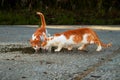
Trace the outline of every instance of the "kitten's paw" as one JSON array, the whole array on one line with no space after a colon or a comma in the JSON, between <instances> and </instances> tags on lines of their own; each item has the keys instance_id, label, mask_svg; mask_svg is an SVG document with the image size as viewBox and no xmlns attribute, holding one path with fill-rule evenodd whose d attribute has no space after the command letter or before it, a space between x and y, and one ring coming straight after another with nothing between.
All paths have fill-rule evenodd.
<instances>
[{"instance_id":1,"label":"kitten's paw","mask_svg":"<svg viewBox=\"0 0 120 80\"><path fill-rule=\"evenodd\" d=\"M57 52L61 51L58 49L53 50L56 52Z\"/></svg>"},{"instance_id":2,"label":"kitten's paw","mask_svg":"<svg viewBox=\"0 0 120 80\"><path fill-rule=\"evenodd\" d=\"M97 46L99 47L95 50L97 51L98 51L98 52L102 50L102 47L101 46Z\"/></svg>"},{"instance_id":3,"label":"kitten's paw","mask_svg":"<svg viewBox=\"0 0 120 80\"><path fill-rule=\"evenodd\" d=\"M81 47L79 48L77 49L79 50L85 50L85 48Z\"/></svg>"},{"instance_id":4,"label":"kitten's paw","mask_svg":"<svg viewBox=\"0 0 120 80\"><path fill-rule=\"evenodd\" d=\"M70 51L71 49L72 51L72 47L71 47L66 48Z\"/></svg>"}]
</instances>

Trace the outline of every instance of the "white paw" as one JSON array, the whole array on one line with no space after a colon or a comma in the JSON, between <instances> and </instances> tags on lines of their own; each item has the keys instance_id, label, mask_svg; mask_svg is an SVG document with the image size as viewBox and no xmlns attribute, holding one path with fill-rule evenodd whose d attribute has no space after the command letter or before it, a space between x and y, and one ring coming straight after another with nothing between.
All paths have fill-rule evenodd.
<instances>
[{"instance_id":1,"label":"white paw","mask_svg":"<svg viewBox=\"0 0 120 80\"><path fill-rule=\"evenodd\" d=\"M79 47L78 50L84 50L84 48L83 47Z\"/></svg>"},{"instance_id":2,"label":"white paw","mask_svg":"<svg viewBox=\"0 0 120 80\"><path fill-rule=\"evenodd\" d=\"M56 52L57 52L61 51L58 49L53 50Z\"/></svg>"},{"instance_id":3,"label":"white paw","mask_svg":"<svg viewBox=\"0 0 120 80\"><path fill-rule=\"evenodd\" d=\"M101 51L102 49L102 47L101 46L97 46L99 47L95 50L97 51Z\"/></svg>"},{"instance_id":4,"label":"white paw","mask_svg":"<svg viewBox=\"0 0 120 80\"><path fill-rule=\"evenodd\" d=\"M71 50L72 50L72 47L69 47L66 49Z\"/></svg>"}]
</instances>

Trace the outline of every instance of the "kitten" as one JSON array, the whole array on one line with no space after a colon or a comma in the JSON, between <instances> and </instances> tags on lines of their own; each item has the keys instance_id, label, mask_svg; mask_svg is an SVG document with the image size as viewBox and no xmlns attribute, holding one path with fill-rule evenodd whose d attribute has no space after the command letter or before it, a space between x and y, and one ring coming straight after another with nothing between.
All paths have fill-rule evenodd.
<instances>
[{"instance_id":1,"label":"kitten","mask_svg":"<svg viewBox=\"0 0 120 80\"><path fill-rule=\"evenodd\" d=\"M102 47L108 47L112 45L111 43L107 44L102 43L97 35L92 29L88 28L80 28L78 29L65 31L65 32L53 34L55 35L47 38L44 34L44 36L46 39L46 40L42 42L41 46L45 49L51 50L51 47L56 46L57 46L57 49L55 49L55 52L59 52L62 48L67 48L68 50L72 50L73 47L78 47L78 50L83 50L85 49L87 45L92 44L96 44L98 46L96 50L97 51L101 51L102 49Z\"/></svg>"},{"instance_id":2,"label":"kitten","mask_svg":"<svg viewBox=\"0 0 120 80\"><path fill-rule=\"evenodd\" d=\"M30 39L31 46L35 49L36 53L40 48L41 46L41 42L44 41L44 38L43 33L46 33L44 35L48 35L46 28L46 24L44 16L41 12L37 12L36 14L38 14L40 16L41 20L41 24L42 24L40 28L39 28L33 33L32 38L33 39Z\"/></svg>"}]
</instances>

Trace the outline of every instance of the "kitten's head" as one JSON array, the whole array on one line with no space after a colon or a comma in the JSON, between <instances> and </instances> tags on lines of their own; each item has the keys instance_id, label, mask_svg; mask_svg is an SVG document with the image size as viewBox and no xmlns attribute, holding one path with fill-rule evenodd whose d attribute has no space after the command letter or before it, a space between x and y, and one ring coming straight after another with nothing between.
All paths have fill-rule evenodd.
<instances>
[{"instance_id":1,"label":"kitten's head","mask_svg":"<svg viewBox=\"0 0 120 80\"><path fill-rule=\"evenodd\" d=\"M37 35L33 34L32 37L32 39L30 39L30 43L32 47L35 51L38 51L40 49L42 40L43 40L43 37L39 37L41 36L38 34Z\"/></svg>"},{"instance_id":2,"label":"kitten's head","mask_svg":"<svg viewBox=\"0 0 120 80\"><path fill-rule=\"evenodd\" d=\"M44 33L39 34L41 33L37 33L32 35L32 39L30 39L30 42L33 49L37 52L41 47L41 43L47 39L47 37L45 33L43 32Z\"/></svg>"},{"instance_id":3,"label":"kitten's head","mask_svg":"<svg viewBox=\"0 0 120 80\"><path fill-rule=\"evenodd\" d=\"M37 39L33 40L31 38L30 42L33 49L37 52L40 48L41 47L40 44L40 40Z\"/></svg>"},{"instance_id":4,"label":"kitten's head","mask_svg":"<svg viewBox=\"0 0 120 80\"><path fill-rule=\"evenodd\" d=\"M42 42L41 47L43 49L44 49L48 50L49 48L50 46L51 48L51 45L53 37L52 36L47 38Z\"/></svg>"}]
</instances>

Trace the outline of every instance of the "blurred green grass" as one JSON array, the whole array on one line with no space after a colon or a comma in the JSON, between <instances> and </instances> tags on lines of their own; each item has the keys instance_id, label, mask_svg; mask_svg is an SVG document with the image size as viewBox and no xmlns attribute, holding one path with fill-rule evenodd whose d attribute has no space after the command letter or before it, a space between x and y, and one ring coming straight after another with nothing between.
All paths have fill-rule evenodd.
<instances>
[{"instance_id":1,"label":"blurred green grass","mask_svg":"<svg viewBox=\"0 0 120 80\"><path fill-rule=\"evenodd\" d=\"M120 24L120 18L118 17L111 17L107 16L107 19L105 16L101 17L100 15L95 15L95 13L93 14L88 14L89 12L85 14L83 14L71 11L64 10L60 10L51 9L44 11L43 10L44 17L45 15L46 23L49 25L116 25ZM17 11L10 11L8 12L4 11L0 11L0 25L37 25L35 24L39 25L38 24L40 25L41 24L40 19L37 15L36 17L36 11L35 11L19 10Z\"/></svg>"}]
</instances>

